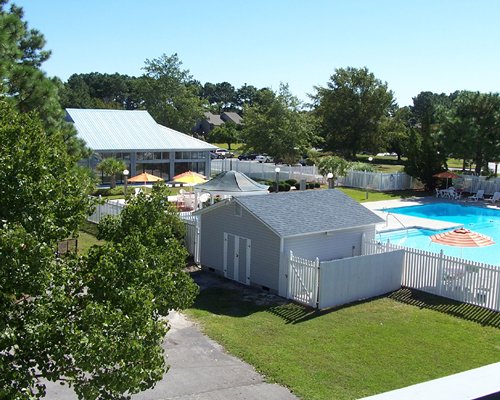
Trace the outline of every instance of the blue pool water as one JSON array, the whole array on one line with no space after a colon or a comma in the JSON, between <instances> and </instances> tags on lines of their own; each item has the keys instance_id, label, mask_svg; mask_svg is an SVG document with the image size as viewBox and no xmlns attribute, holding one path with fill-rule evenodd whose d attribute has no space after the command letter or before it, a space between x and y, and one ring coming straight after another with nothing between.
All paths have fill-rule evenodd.
<instances>
[{"instance_id":1,"label":"blue pool water","mask_svg":"<svg viewBox=\"0 0 500 400\"><path fill-rule=\"evenodd\" d=\"M496 243L491 246L472 248L465 248L441 245L435 243L430 240L430 236L447 231L445 230L413 229L386 232L377 235L377 239L383 242L388 240L392 243L438 253L442 249L444 254L494 265L500 265L500 210L491 209L453 203L436 203L427 205L393 208L383 210L393 213L457 223L466 228L491 237Z\"/></svg>"}]
</instances>

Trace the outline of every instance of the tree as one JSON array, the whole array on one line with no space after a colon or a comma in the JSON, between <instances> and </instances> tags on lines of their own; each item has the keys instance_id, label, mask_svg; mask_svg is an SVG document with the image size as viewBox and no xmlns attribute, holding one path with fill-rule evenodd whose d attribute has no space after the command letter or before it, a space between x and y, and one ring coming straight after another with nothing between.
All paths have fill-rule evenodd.
<instances>
[{"instance_id":1,"label":"tree","mask_svg":"<svg viewBox=\"0 0 500 400\"><path fill-rule=\"evenodd\" d=\"M198 289L184 269L186 252L181 243L184 229L175 209L165 200L168 193L164 185L157 186L151 195L133 196L120 216L106 219L99 228L99 237L107 241L104 245L93 247L86 256L69 255L54 257L57 241L75 235L92 206L88 194L91 190L91 183L84 171L76 167L76 158L68 154L62 135L47 135L40 120L33 114L21 114L5 103L0 103L0 255L0 397L18 399L41 398L45 389L38 378L69 383L81 399L121 399L125 396L151 387L166 371L161 343L168 328L165 318L170 309L180 309L191 305Z\"/></svg>"},{"instance_id":2,"label":"tree","mask_svg":"<svg viewBox=\"0 0 500 400\"><path fill-rule=\"evenodd\" d=\"M209 132L207 138L210 143L225 143L228 145L228 149L231 150L231 144L236 143L240 140L240 133L237 126L234 122L230 121L226 121L225 123L215 128Z\"/></svg>"},{"instance_id":3,"label":"tree","mask_svg":"<svg viewBox=\"0 0 500 400\"><path fill-rule=\"evenodd\" d=\"M443 143L451 153L464 160L464 169L467 160L472 160L475 164L475 172L479 174L489 161L495 161L500 159L500 95L491 93L487 94L477 92L461 91L453 101L452 105L444 114L441 130Z\"/></svg>"},{"instance_id":4,"label":"tree","mask_svg":"<svg viewBox=\"0 0 500 400\"><path fill-rule=\"evenodd\" d=\"M365 68L358 69L350 67L345 69L340 68L335 71L326 87L315 87L316 93L312 97L314 104L314 112L319 119L327 150L338 151L354 160L358 151L362 149L375 149L378 141L380 120L389 113L394 101L392 91L388 90L387 85L379 80Z\"/></svg>"},{"instance_id":5,"label":"tree","mask_svg":"<svg viewBox=\"0 0 500 400\"><path fill-rule=\"evenodd\" d=\"M245 108L245 121L242 131L242 137L247 146L257 152L266 153L279 160L289 163L295 163L298 156L305 153L318 139L314 134L314 122L310 115L300 110L300 104L296 97L292 96L287 85L282 84L277 94L269 90L264 90L259 93L259 101L253 105Z\"/></svg>"},{"instance_id":6,"label":"tree","mask_svg":"<svg viewBox=\"0 0 500 400\"><path fill-rule=\"evenodd\" d=\"M346 172L350 165L348 161L343 158L336 156L325 156L327 157L322 157L319 161L317 165L319 171L323 176L327 176L330 172L334 176L332 177L333 187L337 179L341 176L345 176Z\"/></svg>"},{"instance_id":7,"label":"tree","mask_svg":"<svg viewBox=\"0 0 500 400\"><path fill-rule=\"evenodd\" d=\"M33 113L19 113L13 106L2 101L0 107L0 222L0 398L30 398L32 393L43 388L37 388L37 377L39 373L50 379L53 375L49 371L56 360L45 350L58 344L45 342L44 333L47 329L55 329L58 325L51 325L53 313L44 305L51 300L57 281L65 269L72 266L58 263L54 255L57 241L75 235L90 209L89 195L92 184L84 171L76 167L76 158L69 155L62 135L54 133L48 135L41 120ZM63 358L56 361L65 363Z\"/></svg>"},{"instance_id":8,"label":"tree","mask_svg":"<svg viewBox=\"0 0 500 400\"><path fill-rule=\"evenodd\" d=\"M405 171L410 175L419 179L425 186L426 190L432 190L435 185L435 179L433 175L445 169L446 165L446 153L439 136L438 114L439 106L443 104L443 97L429 92L423 92L413 99L413 106L410 107L414 121L414 126L410 130L409 143L411 143L407 151L407 160L405 166Z\"/></svg>"},{"instance_id":9,"label":"tree","mask_svg":"<svg viewBox=\"0 0 500 400\"><path fill-rule=\"evenodd\" d=\"M255 100L257 96L258 91L256 87L252 85L247 85L246 83L238 89L236 93L237 101L237 105L238 109L243 110L245 105L250 107L255 104Z\"/></svg>"},{"instance_id":10,"label":"tree","mask_svg":"<svg viewBox=\"0 0 500 400\"><path fill-rule=\"evenodd\" d=\"M380 146L390 153L396 153L399 161L401 161L401 157L407 150L410 144L409 139L409 135L411 115L410 109L406 107L394 109L390 116L381 118L380 129L382 144Z\"/></svg>"},{"instance_id":11,"label":"tree","mask_svg":"<svg viewBox=\"0 0 500 400\"><path fill-rule=\"evenodd\" d=\"M142 98L145 100L143 106L148 110L156 121L158 123L183 132L190 132L195 125L203 116L203 106L204 102L198 96L196 86L192 84L192 77L187 70L181 69L182 63L176 54L169 56L164 54L158 58L150 60L146 59L144 68L145 74L140 78L141 82Z\"/></svg>"},{"instance_id":12,"label":"tree","mask_svg":"<svg viewBox=\"0 0 500 400\"><path fill-rule=\"evenodd\" d=\"M83 159L87 153L83 142L76 137L76 130L64 121L64 113L60 106L58 94L59 80L55 78L50 80L40 68L50 55L50 51L44 50L45 40L42 34L37 30L28 28L27 22L23 21L24 14L22 9L13 4L8 11L5 10L6 0L0 0L0 97L11 104L18 110L22 112L36 111L39 115L47 132L51 134L58 134L63 131L68 149Z\"/></svg>"},{"instance_id":13,"label":"tree","mask_svg":"<svg viewBox=\"0 0 500 400\"><path fill-rule=\"evenodd\" d=\"M110 186L112 189L116 187L116 175L123 172L122 171L126 168L126 164L121 160L111 157L102 160L96 167L97 170L102 172L111 178Z\"/></svg>"}]
</instances>

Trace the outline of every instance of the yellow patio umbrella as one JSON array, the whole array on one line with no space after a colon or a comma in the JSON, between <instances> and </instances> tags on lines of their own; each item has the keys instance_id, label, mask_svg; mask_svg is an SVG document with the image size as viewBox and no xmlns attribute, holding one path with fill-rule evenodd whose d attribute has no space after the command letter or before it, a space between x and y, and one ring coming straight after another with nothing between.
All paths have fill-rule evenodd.
<instances>
[{"instance_id":1,"label":"yellow patio umbrella","mask_svg":"<svg viewBox=\"0 0 500 400\"><path fill-rule=\"evenodd\" d=\"M159 181L163 181L164 179L160 177L144 172L128 179L127 182L130 183L144 183L145 186L147 183L151 183Z\"/></svg>"},{"instance_id":2,"label":"yellow patio umbrella","mask_svg":"<svg viewBox=\"0 0 500 400\"><path fill-rule=\"evenodd\" d=\"M207 181L206 177L198 173L191 171L187 171L185 172L177 175L173 177L173 181L176 182L190 184L194 185L196 184L203 183L207 182Z\"/></svg>"}]
</instances>

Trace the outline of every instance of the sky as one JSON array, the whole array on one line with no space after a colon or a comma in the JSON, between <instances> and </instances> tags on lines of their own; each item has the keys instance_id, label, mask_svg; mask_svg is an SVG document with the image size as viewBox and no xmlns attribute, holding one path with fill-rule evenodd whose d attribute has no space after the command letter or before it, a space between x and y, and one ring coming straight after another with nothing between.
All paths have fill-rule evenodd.
<instances>
[{"instance_id":1,"label":"sky","mask_svg":"<svg viewBox=\"0 0 500 400\"><path fill-rule=\"evenodd\" d=\"M204 83L230 82L236 89L245 84L278 90L280 83L287 83L292 93L304 102L315 92L314 86L325 87L337 68L365 67L392 90L399 106L411 105L413 97L424 91L447 94L459 89L486 92L500 92L500 0L199 0L13 0L16 5L23 7L28 25L44 34L47 43L45 48L52 51L52 57L41 66L48 76L56 76L65 81L73 74L94 72L127 74L140 77L145 61L176 53L182 62L182 68L189 70L194 79Z\"/></svg>"}]
</instances>

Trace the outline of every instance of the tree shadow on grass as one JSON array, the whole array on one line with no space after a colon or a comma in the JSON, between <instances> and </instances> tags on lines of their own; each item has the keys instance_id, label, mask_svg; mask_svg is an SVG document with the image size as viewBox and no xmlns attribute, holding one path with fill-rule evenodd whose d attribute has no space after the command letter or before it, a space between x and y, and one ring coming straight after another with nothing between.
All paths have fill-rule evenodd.
<instances>
[{"instance_id":1,"label":"tree shadow on grass","mask_svg":"<svg viewBox=\"0 0 500 400\"><path fill-rule=\"evenodd\" d=\"M470 304L460 302L408 288L403 288L388 295L388 298L406 304L419 307L423 309L427 309L440 312L459 318L477 323L483 326L488 326L500 329L500 313L485 308Z\"/></svg>"},{"instance_id":2,"label":"tree shadow on grass","mask_svg":"<svg viewBox=\"0 0 500 400\"><path fill-rule=\"evenodd\" d=\"M287 300L263 290L238 284L228 280L217 277L212 284L203 287L192 308L204 310L217 315L225 315L235 317L244 317L259 312L268 312L281 318L288 324L297 324L346 308L383 298L388 298L401 303L444 313L454 317L474 322L484 326L494 327L500 329L500 313L477 306L456 301L408 288L404 288L388 294L323 310L319 310Z\"/></svg>"}]
</instances>

